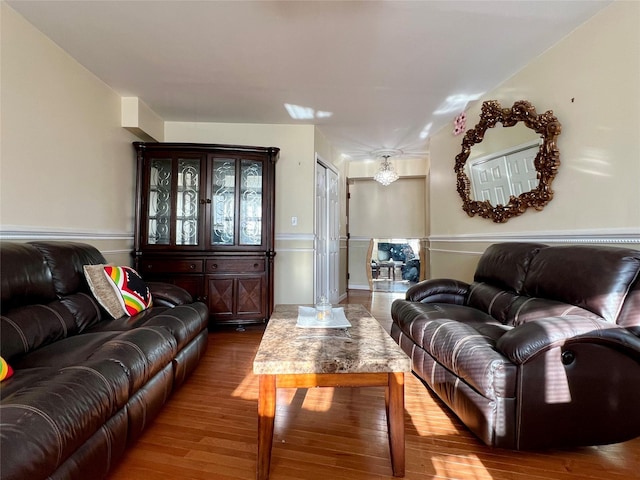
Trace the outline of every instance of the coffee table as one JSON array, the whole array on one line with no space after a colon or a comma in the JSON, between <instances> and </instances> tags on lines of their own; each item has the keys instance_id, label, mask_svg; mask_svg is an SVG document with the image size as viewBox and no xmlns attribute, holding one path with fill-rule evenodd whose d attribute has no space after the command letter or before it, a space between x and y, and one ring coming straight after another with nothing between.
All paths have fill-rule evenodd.
<instances>
[{"instance_id":1,"label":"coffee table","mask_svg":"<svg viewBox=\"0 0 640 480\"><path fill-rule=\"evenodd\" d=\"M404 373L411 371L411 361L390 336L362 305L343 305L344 312L352 327L342 330L326 329L309 329L296 327L298 305L277 305L269 321L254 360L253 373L259 375L257 480L268 480L273 439L277 388L350 387L385 386L386 390L385 400L390 450L393 476L404 477L405 461L404 413Z\"/></svg>"}]
</instances>

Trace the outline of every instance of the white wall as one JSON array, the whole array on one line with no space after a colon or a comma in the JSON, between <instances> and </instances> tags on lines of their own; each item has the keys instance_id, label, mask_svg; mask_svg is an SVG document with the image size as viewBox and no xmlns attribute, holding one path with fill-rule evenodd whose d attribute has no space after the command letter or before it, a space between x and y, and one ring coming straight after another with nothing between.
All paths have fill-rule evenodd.
<instances>
[{"instance_id":1,"label":"white wall","mask_svg":"<svg viewBox=\"0 0 640 480\"><path fill-rule=\"evenodd\" d=\"M430 144L431 172L430 199L432 262L432 275L470 279L478 257L470 252L482 252L488 243L510 235L523 239L562 241L587 241L591 239L613 243L619 238L628 246L640 246L640 146L639 138L640 120L640 3L616 1L494 90L486 94L468 110L467 127L472 128L477 121L481 101L495 99L506 107L511 107L516 100L529 100L540 113L552 109L562 124L562 132L559 138L561 165L553 183L554 199L540 212L530 211L503 224L497 224L479 217L470 218L461 210L461 200L456 191L456 181L453 169L455 156L459 153L462 136L453 136L450 124L434 134Z\"/></svg>"},{"instance_id":2,"label":"white wall","mask_svg":"<svg viewBox=\"0 0 640 480\"><path fill-rule=\"evenodd\" d=\"M401 178L386 187L372 180L366 180L352 181L350 185L350 232L352 237L387 238L423 238L426 234L425 216L422 207L425 202L425 177L421 178Z\"/></svg>"},{"instance_id":3,"label":"white wall","mask_svg":"<svg viewBox=\"0 0 640 480\"><path fill-rule=\"evenodd\" d=\"M1 61L2 82L0 91L2 138L0 150L0 234L4 240L26 240L38 238L71 238L96 244L114 262L129 262L133 232L135 168L134 153L131 144L137 138L121 127L121 98L108 86L83 67L2 1L0 5L2 54Z\"/></svg>"}]
</instances>

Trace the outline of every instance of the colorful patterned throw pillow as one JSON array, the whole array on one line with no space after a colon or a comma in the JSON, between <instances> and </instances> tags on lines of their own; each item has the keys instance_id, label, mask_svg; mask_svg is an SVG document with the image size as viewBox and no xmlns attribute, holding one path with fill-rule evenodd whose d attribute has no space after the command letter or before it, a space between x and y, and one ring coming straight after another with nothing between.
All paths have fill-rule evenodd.
<instances>
[{"instance_id":1,"label":"colorful patterned throw pillow","mask_svg":"<svg viewBox=\"0 0 640 480\"><path fill-rule=\"evenodd\" d=\"M137 272L129 267L118 267L103 265L84 265L84 271L87 282L95 298L106 311L115 319L128 315L134 315L152 305L152 298L148 288Z\"/></svg>"},{"instance_id":2,"label":"colorful patterned throw pillow","mask_svg":"<svg viewBox=\"0 0 640 480\"><path fill-rule=\"evenodd\" d=\"M3 381L11 377L14 373L14 372L10 365L1 357L0 358L0 381Z\"/></svg>"},{"instance_id":3,"label":"colorful patterned throw pillow","mask_svg":"<svg viewBox=\"0 0 640 480\"><path fill-rule=\"evenodd\" d=\"M83 265L86 280L94 297L103 308L115 319L123 317L127 314L122 304L120 294L106 274L104 269L105 265L100 264L96 265Z\"/></svg>"},{"instance_id":4,"label":"colorful patterned throw pillow","mask_svg":"<svg viewBox=\"0 0 640 480\"><path fill-rule=\"evenodd\" d=\"M147 286L141 277L134 269L127 267L105 266L104 271L107 277L111 282L113 287L118 294L121 304L127 315L132 316L148 308L152 305L152 296Z\"/></svg>"}]
</instances>

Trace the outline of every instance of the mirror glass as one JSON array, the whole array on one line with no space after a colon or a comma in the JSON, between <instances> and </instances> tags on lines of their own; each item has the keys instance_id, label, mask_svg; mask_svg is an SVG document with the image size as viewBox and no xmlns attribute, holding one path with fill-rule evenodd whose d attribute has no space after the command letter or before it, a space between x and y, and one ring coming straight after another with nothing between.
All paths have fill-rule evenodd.
<instances>
[{"instance_id":1,"label":"mirror glass","mask_svg":"<svg viewBox=\"0 0 640 480\"><path fill-rule=\"evenodd\" d=\"M560 163L557 137L561 131L560 123L550 110L538 116L534 106L526 101L515 102L512 108L502 108L496 100L483 102L478 125L467 131L463 139L461 153L457 155L454 169L457 176L457 190L463 201L463 210L470 216L478 215L498 223L506 222L509 218L522 214L530 207L540 211L553 197L551 183L556 174Z\"/></svg>"},{"instance_id":2,"label":"mirror glass","mask_svg":"<svg viewBox=\"0 0 640 480\"><path fill-rule=\"evenodd\" d=\"M534 163L542 138L535 132L520 122L512 127L505 127L500 124L487 131L482 142L473 146L465 167L465 172L471 182L470 196L472 200L484 201L488 200L492 206L504 205L508 203L510 196L518 196L523 193L535 189L538 185L538 175Z\"/></svg>"}]
</instances>

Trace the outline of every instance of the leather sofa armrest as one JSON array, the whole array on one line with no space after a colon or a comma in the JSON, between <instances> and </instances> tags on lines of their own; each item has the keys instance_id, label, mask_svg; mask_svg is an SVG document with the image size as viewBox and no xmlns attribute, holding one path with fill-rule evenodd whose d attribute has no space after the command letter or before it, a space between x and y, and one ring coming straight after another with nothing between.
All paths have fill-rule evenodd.
<instances>
[{"instance_id":1,"label":"leather sofa armrest","mask_svg":"<svg viewBox=\"0 0 640 480\"><path fill-rule=\"evenodd\" d=\"M535 357L539 353L554 347L580 342L606 345L619 350L623 350L628 354L640 359L640 339L634 335L625 328L606 321L577 316L566 316L564 317L550 317L529 322L525 324L515 327L503 335L496 344L496 348L512 362L516 364L523 364Z\"/></svg>"},{"instance_id":2,"label":"leather sofa armrest","mask_svg":"<svg viewBox=\"0 0 640 480\"><path fill-rule=\"evenodd\" d=\"M154 306L167 306L172 307L185 304L193 303L193 298L186 290L176 285L162 282L146 282L151 292Z\"/></svg>"},{"instance_id":3,"label":"leather sofa armrest","mask_svg":"<svg viewBox=\"0 0 640 480\"><path fill-rule=\"evenodd\" d=\"M468 292L470 285L464 282L452 279L433 279L423 281L409 288L406 293L405 299L410 301L428 303L447 303L451 304L464 305L466 296Z\"/></svg>"}]
</instances>

